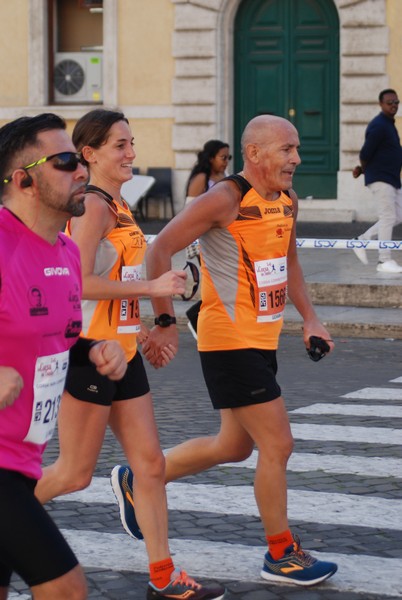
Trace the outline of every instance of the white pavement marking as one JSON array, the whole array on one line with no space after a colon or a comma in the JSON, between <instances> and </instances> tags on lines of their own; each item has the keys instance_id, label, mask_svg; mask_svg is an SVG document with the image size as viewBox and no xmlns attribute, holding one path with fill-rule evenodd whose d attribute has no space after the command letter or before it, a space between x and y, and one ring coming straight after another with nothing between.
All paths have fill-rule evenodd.
<instances>
[{"instance_id":1,"label":"white pavement marking","mask_svg":"<svg viewBox=\"0 0 402 600\"><path fill-rule=\"evenodd\" d=\"M360 476L391 477L402 478L402 459L379 457L368 457L319 454L309 453L295 453L290 458L287 471L301 472L322 471L326 473L341 474L351 474ZM252 455L244 461L237 463L227 463L222 467L230 467L255 469L257 460L258 452L253 450Z\"/></svg>"},{"instance_id":2,"label":"white pavement marking","mask_svg":"<svg viewBox=\"0 0 402 600\"><path fill-rule=\"evenodd\" d=\"M265 551L265 546L254 546L197 540L170 539L169 544L176 564L188 570L189 574L197 578L210 578L212 573L214 579L220 580L255 581L263 583L259 575ZM353 555L322 553L313 551L315 557L338 563L339 572L319 588L370 594L379 594L383 597L395 595L399 597L401 586L402 560L364 555ZM127 571L147 572L148 562L144 544L135 541L125 534L111 534L88 531L62 530L64 534L76 553L81 564L87 568L107 569L117 571Z\"/></svg>"},{"instance_id":3,"label":"white pavement marking","mask_svg":"<svg viewBox=\"0 0 402 600\"><path fill-rule=\"evenodd\" d=\"M318 414L327 415L331 414L338 415L344 415L366 417L395 418L402 418L402 406L388 405L372 405L354 404L332 403L315 403L315 404L298 408L288 412L291 414Z\"/></svg>"},{"instance_id":4,"label":"white pavement marking","mask_svg":"<svg viewBox=\"0 0 402 600\"><path fill-rule=\"evenodd\" d=\"M402 523L400 517L402 510L402 501L368 496L348 495L337 493L315 492L299 490L288 490L288 508L289 518L296 521L321 523L325 524L346 525L376 528L385 528L402 530ZM243 514L253 516L258 516L258 512L255 502L252 486L211 486L203 484L190 484L170 483L167 487L169 508L184 511L204 511L222 514Z\"/></svg>"},{"instance_id":5,"label":"white pavement marking","mask_svg":"<svg viewBox=\"0 0 402 600\"><path fill-rule=\"evenodd\" d=\"M371 427L365 427L333 425L305 424L299 424L291 423L292 434L295 439L322 441L329 441L350 442L391 445L402 445L402 429Z\"/></svg>"},{"instance_id":6,"label":"white pavement marking","mask_svg":"<svg viewBox=\"0 0 402 600\"><path fill-rule=\"evenodd\" d=\"M397 530L402 531L402 522L400 518L402 511L402 501L377 497L297 490L290 490L288 492L288 511L290 519L301 522L312 522L326 524L346 525ZM221 514L242 514L250 516L258 516L252 486L233 486L178 483L174 482L167 485L168 504L171 510L186 511L190 512L197 511ZM115 498L107 478L94 478L90 486L85 490L60 497L55 501L75 501L85 503L106 503L115 504Z\"/></svg>"},{"instance_id":7,"label":"white pavement marking","mask_svg":"<svg viewBox=\"0 0 402 600\"><path fill-rule=\"evenodd\" d=\"M369 399L382 400L402 400L402 389L392 388L380 388L372 387L374 388L366 387L346 394L339 397L346 398L351 398L367 400Z\"/></svg>"},{"instance_id":8,"label":"white pavement marking","mask_svg":"<svg viewBox=\"0 0 402 600\"><path fill-rule=\"evenodd\" d=\"M390 383L402 383L402 377L400 377L390 380Z\"/></svg>"}]
</instances>

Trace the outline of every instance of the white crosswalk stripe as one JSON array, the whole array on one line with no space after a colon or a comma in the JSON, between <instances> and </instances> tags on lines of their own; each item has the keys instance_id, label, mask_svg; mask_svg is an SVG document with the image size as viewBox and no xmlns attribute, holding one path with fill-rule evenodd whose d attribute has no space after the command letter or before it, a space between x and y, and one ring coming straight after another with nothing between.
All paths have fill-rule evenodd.
<instances>
[{"instance_id":1,"label":"white crosswalk stripe","mask_svg":"<svg viewBox=\"0 0 402 600\"><path fill-rule=\"evenodd\" d=\"M344 404L319 403L308 406L305 406L291 411L291 414L301 414L342 415L365 417L396 418L402 418L402 406L382 405Z\"/></svg>"},{"instance_id":2,"label":"white crosswalk stripe","mask_svg":"<svg viewBox=\"0 0 402 600\"><path fill-rule=\"evenodd\" d=\"M333 455L296 452L291 456L288 465L288 471L293 472L321 471L325 473L340 474L349 474L361 476L370 476L402 478L402 459L385 457L372 457ZM238 467L255 469L257 461L257 452L253 451L252 455L240 465L237 463L226 463L224 467Z\"/></svg>"},{"instance_id":3,"label":"white crosswalk stripe","mask_svg":"<svg viewBox=\"0 0 402 600\"><path fill-rule=\"evenodd\" d=\"M292 455L288 467L289 472L315 472L363 477L402 479L402 459L380 455L382 446L402 445L402 431L395 419L402 419L402 406L393 403L402 399L402 388L390 388L365 388L345 394L335 403L316 403L290 411L292 433L296 440L323 441L321 453L297 452ZM360 494L288 489L289 519L299 522L402 531L402 500ZM180 539L169 540L176 565L186 565L191 554L191 574L196 577L208 577L212 571L216 579L227 579L229 573L239 581L262 582L259 575L265 547L230 543ZM378 594L382 598L390 597L399 598L402 587L402 559L360 554L323 553L314 551L316 557L336 562L339 567L338 573L325 584L325 589L360 594ZM85 568L147 572L148 562L144 544L133 540L123 533L115 534L83 530L62 530ZM169 509L184 512L201 512L219 515L244 515L248 517L259 516L251 485L220 485L174 482L167 485ZM95 477L88 489L59 498L55 502L76 502L86 504L116 504L108 478ZM364 443L377 450L379 455L370 457L347 454L325 453L325 442ZM334 416L384 419L384 427L347 425L323 423L323 418ZM254 451L248 460L238 463L227 463L224 468L255 469L258 454ZM299 416L308 415L313 419L320 416L320 423L298 423L293 420ZM30 596L14 593L9 598L27 600ZM402 384L402 377L391 380L392 384ZM236 556L236 571L233 575L233 556ZM376 399L376 404L363 403ZM386 426L385 419L393 426Z\"/></svg>"},{"instance_id":4,"label":"white crosswalk stripe","mask_svg":"<svg viewBox=\"0 0 402 600\"><path fill-rule=\"evenodd\" d=\"M188 563L188 557L191 556L192 574L197 577L209 577L213 566L214 577L224 580L233 569L233 557L236 557L236 579L243 581L260 581L259 574L265 550L263 546L250 546L197 540L197 544L189 540L175 539L170 541L171 550L174 555L176 564L184 565ZM317 558L337 562L340 571L325 584L326 588L342 591L352 591L360 593L378 593L384 596L399 594L401 589L399 580L402 569L402 559L382 558L364 555L355 556L314 552ZM131 570L146 571L148 566L144 543L135 542L125 534L110 534L84 531L63 531L85 567L125 570ZM366 577L369 569L370 577ZM383 577L386 571L388 577Z\"/></svg>"},{"instance_id":5,"label":"white crosswalk stripe","mask_svg":"<svg viewBox=\"0 0 402 600\"><path fill-rule=\"evenodd\" d=\"M311 522L344 525L354 525L358 522L360 526L393 528L402 531L402 521L400 517L402 506L402 501L375 497L346 494L302 491L289 489L288 494L288 509L290 519L302 522ZM167 485L168 504L170 509L181 511L193 511L212 512L218 514L243 514L249 516L258 516L258 511L256 505L252 486L233 486L172 482ZM64 501L88 503L114 503L114 497L110 487L109 480L105 478L94 478L90 487L80 492L76 492L59 499ZM325 506L325 511L320 510Z\"/></svg>"},{"instance_id":6,"label":"white crosswalk stripe","mask_svg":"<svg viewBox=\"0 0 402 600\"><path fill-rule=\"evenodd\" d=\"M376 400L390 401L397 400L395 401L402 400L402 389L392 388L381 388L374 387L370 388L363 388L353 392L348 393L342 396L342 398L351 398L367 400L371 399Z\"/></svg>"},{"instance_id":7,"label":"white crosswalk stripe","mask_svg":"<svg viewBox=\"0 0 402 600\"><path fill-rule=\"evenodd\" d=\"M402 442L402 434L401 429L381 427L363 427L344 425L299 424L297 423L292 423L291 427L294 438L300 440L330 441L347 442L380 444L385 445L400 445Z\"/></svg>"}]
</instances>

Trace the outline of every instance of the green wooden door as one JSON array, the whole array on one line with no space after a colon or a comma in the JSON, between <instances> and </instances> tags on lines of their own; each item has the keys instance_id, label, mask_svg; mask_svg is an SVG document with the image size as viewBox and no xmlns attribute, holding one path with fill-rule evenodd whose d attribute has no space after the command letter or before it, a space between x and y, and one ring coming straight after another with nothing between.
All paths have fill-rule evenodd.
<instances>
[{"instance_id":1,"label":"green wooden door","mask_svg":"<svg viewBox=\"0 0 402 600\"><path fill-rule=\"evenodd\" d=\"M301 144L300 153L302 161L294 178L294 187L299 197L336 198L339 149L339 19L333 0L243 0L236 15L235 30L235 169L241 169L240 140L245 124L256 115L269 113L287 118L298 128Z\"/></svg>"}]
</instances>

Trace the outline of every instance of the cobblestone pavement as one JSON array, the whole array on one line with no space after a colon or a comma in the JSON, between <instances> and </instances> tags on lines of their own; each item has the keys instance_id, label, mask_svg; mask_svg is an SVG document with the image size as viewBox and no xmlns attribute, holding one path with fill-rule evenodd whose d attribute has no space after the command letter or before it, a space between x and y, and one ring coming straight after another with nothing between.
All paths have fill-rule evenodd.
<instances>
[{"instance_id":1,"label":"cobblestone pavement","mask_svg":"<svg viewBox=\"0 0 402 600\"><path fill-rule=\"evenodd\" d=\"M221 466L169 486L175 486L170 511L170 540L177 559L185 548L185 568L200 580L217 579L227 585L226 600L383 600L387 598L402 598L402 366L402 341L384 340L336 339L336 353L317 364L308 360L300 337L283 336L278 354L279 371L278 376L289 411L296 444L289 471L289 508L292 530L301 537L303 545L316 553L339 557L339 572L323 585L309 589L263 583L259 578L264 549L264 535L252 501L253 470L245 462L235 466ZM95 502L83 496L60 499L49 504L50 513L69 538L86 570L92 600L144 599L147 581L146 558L142 542L136 542L123 533L108 482L111 468L125 460L113 436L108 432L94 477L103 491ZM178 358L165 370L149 371L162 447L167 448L182 440L215 432L219 426L218 416L211 407L204 387L194 341L189 334L183 333ZM22 599L29 598L24 584L15 577L11 597ZM51 462L57 455L57 440L52 440L45 455L45 462ZM247 552L251 553L250 575L243 575ZM196 490L194 506L185 506L186 496ZM201 506L196 505L199 490ZM241 507L232 511L231 503Z\"/></svg>"}]
</instances>

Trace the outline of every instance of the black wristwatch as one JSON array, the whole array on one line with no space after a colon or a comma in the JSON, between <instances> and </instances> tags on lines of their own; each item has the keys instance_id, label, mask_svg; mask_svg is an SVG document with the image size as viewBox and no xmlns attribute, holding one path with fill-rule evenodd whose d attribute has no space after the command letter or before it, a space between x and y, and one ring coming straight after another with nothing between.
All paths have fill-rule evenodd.
<instances>
[{"instance_id":1,"label":"black wristwatch","mask_svg":"<svg viewBox=\"0 0 402 600\"><path fill-rule=\"evenodd\" d=\"M176 318L166 313L164 313L156 317L154 321L155 325L158 325L163 328L169 327L171 325L176 324Z\"/></svg>"}]
</instances>

